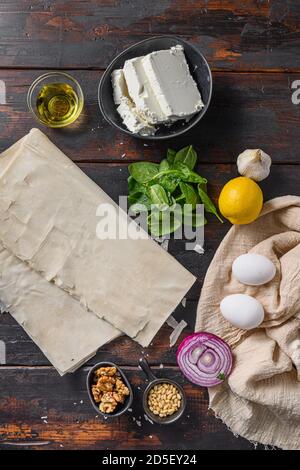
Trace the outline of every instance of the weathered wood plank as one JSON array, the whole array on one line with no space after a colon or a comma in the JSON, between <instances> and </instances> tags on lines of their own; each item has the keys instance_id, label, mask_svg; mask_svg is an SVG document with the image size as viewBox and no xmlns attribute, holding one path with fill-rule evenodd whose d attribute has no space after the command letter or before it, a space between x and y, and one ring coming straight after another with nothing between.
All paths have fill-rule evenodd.
<instances>
[{"instance_id":1,"label":"weathered wood plank","mask_svg":"<svg viewBox=\"0 0 300 470\"><path fill-rule=\"evenodd\" d=\"M0 63L2 67L33 67L88 68L92 67L105 68L115 55L128 46L147 37L162 34L181 35L199 47L214 68L229 70L249 70L300 69L300 60L298 52L300 43L299 23L300 13L300 2L291 2L287 0L261 1L248 0L241 3L237 0L217 1L195 0L191 1L177 0L163 0L152 2L140 0L123 1L125 0L58 1L21 0L0 3Z\"/></svg>"},{"instance_id":2,"label":"weathered wood plank","mask_svg":"<svg viewBox=\"0 0 300 470\"><path fill-rule=\"evenodd\" d=\"M281 165L273 166L271 177L261 184L266 198L287 194L299 194L300 158L299 129L299 108L291 102L291 83L299 78L300 62L299 3L286 0L266 1L249 1L163 0L157 3L140 0L69 0L59 1L21 0L0 3L0 80L4 80L7 89L6 104L0 104L0 152L6 148L36 125L26 106L26 95L29 84L46 68L80 69L73 72L82 84L86 99L85 111L77 125L61 131L45 130L51 139L76 162L89 162L80 165L85 172L116 200L120 194L127 194L127 176L126 163L133 160L160 160L169 145L177 149L192 142L199 152L201 173L209 179L214 200L225 182L236 174L236 167L225 163L233 163L238 153L246 147L262 147ZM102 348L89 364L102 360L111 360L125 366L135 391L134 410L116 421L108 422L96 417L86 395L85 380L88 368L82 368L75 374L60 378L35 345L9 315L1 315L0 320L0 340L7 344L7 364L0 367L0 449L10 449L21 444L23 448L68 449L229 449L250 449L251 444L242 439L236 439L221 422L207 413L207 396L205 390L186 383L176 367L175 348L168 348L169 327L163 327L149 348L144 350L128 338L123 337ZM97 101L97 87L102 71L114 56L130 44L157 34L181 35L196 45L208 59L214 71L214 93L210 110L197 129L187 136L164 144L147 144L114 131L100 116ZM142 373L135 367L142 353L157 369L158 375L166 375L184 384L188 398L188 407L182 421L167 428L152 425L143 418L141 396L145 381ZM187 297L186 307L180 305L174 314L178 318L185 318L189 324L182 337L193 330L199 293L206 271L218 245L228 229L230 224L221 225L211 217L206 228L205 254L185 251L184 241L170 241L170 252L199 279Z\"/></svg>"},{"instance_id":3,"label":"weathered wood plank","mask_svg":"<svg viewBox=\"0 0 300 470\"><path fill-rule=\"evenodd\" d=\"M129 365L136 366L141 356L151 359L152 363L158 365L162 364L169 365L176 365L176 346L172 348L169 347L169 339L172 329L165 324L156 336L148 348L143 348L128 337L124 336L104 346L98 351L97 355L90 360L87 364L94 364L101 361L111 361L121 365ZM0 341L4 341L6 348L6 365L49 365L48 361L43 354L22 329L9 314L3 314L0 318ZM179 305L174 315L179 321L184 318L187 322L188 326L182 334L177 344L188 334L193 332L195 321L198 298L193 299L188 298L186 302L186 307ZM194 289L199 297L200 288L199 283Z\"/></svg>"},{"instance_id":4,"label":"weathered wood plank","mask_svg":"<svg viewBox=\"0 0 300 470\"><path fill-rule=\"evenodd\" d=\"M182 419L173 425L163 426L152 424L145 420L142 408L142 392L146 384L144 375L140 370L124 368L134 389L134 399L132 411L114 420L106 421L96 415L88 400L85 381L88 368L83 368L72 376L60 378L52 368L8 368L0 367L1 390L0 395L0 450L13 448L13 443L22 443L22 449L27 442L31 448L56 449L173 449L181 450L188 449L250 449L254 447L242 438L236 439L220 421L207 412L207 395L205 389L193 385L184 381L182 374L176 369L156 369L157 376L172 378L184 386L188 400L187 408Z\"/></svg>"},{"instance_id":5,"label":"weathered wood plank","mask_svg":"<svg viewBox=\"0 0 300 470\"><path fill-rule=\"evenodd\" d=\"M214 73L214 89L212 102L210 108L198 127L184 137L170 140L160 145L156 142L148 143L130 137L117 131L104 121L100 113L97 101L97 87L102 73L96 71L77 71L73 73L83 86L86 102L84 113L74 126L60 130L52 130L41 126L41 128L68 156L76 161L125 161L146 159L156 161L163 157L168 146L178 148L193 143L199 152L199 157L202 162L234 162L238 154L244 149L261 147L271 154L275 162L292 163L300 162L300 142L299 138L300 120L300 105L293 104L291 84L300 78L300 74L266 74ZM37 124L27 108L26 95L29 85L43 71L22 71L0 70L0 78L6 83L7 93L7 104L0 104L0 151L4 150Z\"/></svg>"},{"instance_id":6,"label":"weathered wood plank","mask_svg":"<svg viewBox=\"0 0 300 470\"><path fill-rule=\"evenodd\" d=\"M171 240L169 244L169 252L177 258L179 262L196 275L198 280L187 297L186 307L179 305L175 314L178 319L185 318L189 325L182 335L185 335L193 330L195 320L197 304L201 287L208 267L219 244L230 226L229 223L220 224L214 217L209 216L209 222L205 228L205 252L202 256L194 252L185 250L185 242L180 240ZM142 353L149 356L152 362L158 365L161 363L175 365L176 361L175 354L176 348L169 349L169 342L170 328L165 326L158 334L149 348L144 351L136 343L125 337L121 338L102 348L97 355L90 363L100 360L111 360L120 364L135 365ZM48 365L47 361L39 350L9 315L1 315L0 320L0 340L5 341L7 348L7 365ZM117 202L118 196L127 194L127 170L126 165L82 164L81 168ZM276 196L291 194L300 195L299 183L300 175L300 165L279 165L273 167L270 177L261 183L266 200ZM199 170L210 182L210 191L215 202L223 184L229 179L236 175L235 165L200 165Z\"/></svg>"}]
</instances>

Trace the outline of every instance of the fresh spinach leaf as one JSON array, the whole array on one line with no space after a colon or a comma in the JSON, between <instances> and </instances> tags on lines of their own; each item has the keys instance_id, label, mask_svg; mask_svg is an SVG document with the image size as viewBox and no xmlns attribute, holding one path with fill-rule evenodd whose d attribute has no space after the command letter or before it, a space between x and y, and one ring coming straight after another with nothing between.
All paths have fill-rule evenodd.
<instances>
[{"instance_id":1,"label":"fresh spinach leaf","mask_svg":"<svg viewBox=\"0 0 300 470\"><path fill-rule=\"evenodd\" d=\"M151 204L151 201L148 196L144 193L138 192L133 193L129 194L128 199L129 206L132 206L132 204L141 203L139 204L144 204L150 208Z\"/></svg>"},{"instance_id":2,"label":"fresh spinach leaf","mask_svg":"<svg viewBox=\"0 0 300 470\"><path fill-rule=\"evenodd\" d=\"M176 151L171 149L168 149L167 152L167 160L170 166L172 166L173 165L176 154Z\"/></svg>"},{"instance_id":3,"label":"fresh spinach leaf","mask_svg":"<svg viewBox=\"0 0 300 470\"><path fill-rule=\"evenodd\" d=\"M170 165L167 159L164 159L160 162L159 167L159 172L164 171L170 169Z\"/></svg>"},{"instance_id":4,"label":"fresh spinach leaf","mask_svg":"<svg viewBox=\"0 0 300 470\"><path fill-rule=\"evenodd\" d=\"M190 171L190 173L183 176L183 178L182 178L184 182L193 183L201 183L199 184L205 183L207 182L205 178L202 177L196 173Z\"/></svg>"},{"instance_id":5,"label":"fresh spinach leaf","mask_svg":"<svg viewBox=\"0 0 300 470\"><path fill-rule=\"evenodd\" d=\"M131 212L136 214L142 212L148 212L151 208L151 202L147 195L142 193L135 193L133 194L128 196L128 201L130 208Z\"/></svg>"},{"instance_id":6,"label":"fresh spinach leaf","mask_svg":"<svg viewBox=\"0 0 300 470\"><path fill-rule=\"evenodd\" d=\"M183 221L184 225L187 225L192 227L197 228L201 227L207 224L207 221L205 217L201 214L195 213L197 212L193 212L190 214L184 214L184 218Z\"/></svg>"},{"instance_id":7,"label":"fresh spinach leaf","mask_svg":"<svg viewBox=\"0 0 300 470\"><path fill-rule=\"evenodd\" d=\"M151 203L160 207L165 205L169 207L169 199L167 194L164 188L159 184L155 184L151 186L150 186L148 191L149 193L149 197L151 201Z\"/></svg>"},{"instance_id":8,"label":"fresh spinach leaf","mask_svg":"<svg viewBox=\"0 0 300 470\"><path fill-rule=\"evenodd\" d=\"M138 202L130 206L130 211L129 215L136 215L142 213L148 213L150 209L143 203L138 203Z\"/></svg>"},{"instance_id":9,"label":"fresh spinach leaf","mask_svg":"<svg viewBox=\"0 0 300 470\"><path fill-rule=\"evenodd\" d=\"M196 164L197 160L197 154L194 149L192 145L190 145L178 151L175 156L174 161L175 164L180 162L181 163L185 164L190 170L193 170Z\"/></svg>"},{"instance_id":10,"label":"fresh spinach leaf","mask_svg":"<svg viewBox=\"0 0 300 470\"><path fill-rule=\"evenodd\" d=\"M177 176L173 174L168 174L170 175L163 175L159 178L158 179L160 185L164 187L165 190L171 194L175 191L178 185L178 182L179 180Z\"/></svg>"},{"instance_id":11,"label":"fresh spinach leaf","mask_svg":"<svg viewBox=\"0 0 300 470\"><path fill-rule=\"evenodd\" d=\"M175 212L170 211L160 212L156 211L152 211L148 218L148 223L150 234L155 237L160 237L174 232L180 228L182 224L182 217L177 217Z\"/></svg>"},{"instance_id":12,"label":"fresh spinach leaf","mask_svg":"<svg viewBox=\"0 0 300 470\"><path fill-rule=\"evenodd\" d=\"M202 188L201 185L198 185L198 192L201 200L204 205L204 207L206 211L215 215L222 224L223 222L223 221L219 215L216 208L214 204L210 198L207 194Z\"/></svg>"},{"instance_id":13,"label":"fresh spinach leaf","mask_svg":"<svg viewBox=\"0 0 300 470\"><path fill-rule=\"evenodd\" d=\"M131 176L129 176L127 182L128 180L128 188L129 194L137 192L140 192L145 193L146 191L146 186L139 183Z\"/></svg>"},{"instance_id":14,"label":"fresh spinach leaf","mask_svg":"<svg viewBox=\"0 0 300 470\"><path fill-rule=\"evenodd\" d=\"M194 209L199 199L199 197L197 193L191 184L188 183L180 182L179 185L181 191L185 199L185 204L190 204Z\"/></svg>"},{"instance_id":15,"label":"fresh spinach leaf","mask_svg":"<svg viewBox=\"0 0 300 470\"><path fill-rule=\"evenodd\" d=\"M206 182L200 183L199 184L200 188L206 193L207 193L207 179Z\"/></svg>"},{"instance_id":16,"label":"fresh spinach leaf","mask_svg":"<svg viewBox=\"0 0 300 470\"><path fill-rule=\"evenodd\" d=\"M191 170L191 169L181 162L176 162L175 164L174 162L174 167L177 171L183 182L194 183L198 183L203 184L207 183L207 180L195 172Z\"/></svg>"},{"instance_id":17,"label":"fresh spinach leaf","mask_svg":"<svg viewBox=\"0 0 300 470\"><path fill-rule=\"evenodd\" d=\"M137 162L129 165L128 168L130 175L139 183L144 184L150 181L153 177L159 173L159 165L151 162Z\"/></svg>"},{"instance_id":18,"label":"fresh spinach leaf","mask_svg":"<svg viewBox=\"0 0 300 470\"><path fill-rule=\"evenodd\" d=\"M182 194L177 195L175 199L177 201L175 202L184 203L185 199L185 198L184 194L180 193Z\"/></svg>"},{"instance_id":19,"label":"fresh spinach leaf","mask_svg":"<svg viewBox=\"0 0 300 470\"><path fill-rule=\"evenodd\" d=\"M135 214L143 212L148 213L148 223L150 231L153 236L161 236L174 232L183 224L195 227L200 227L206 224L206 218L195 210L199 201L203 203L206 211L214 214L222 222L215 206L207 194L207 180L194 171L198 156L192 146L187 146L177 152L169 148L166 157L158 164L147 162L139 162L129 165L128 189L129 193L128 200L131 210Z\"/></svg>"}]
</instances>

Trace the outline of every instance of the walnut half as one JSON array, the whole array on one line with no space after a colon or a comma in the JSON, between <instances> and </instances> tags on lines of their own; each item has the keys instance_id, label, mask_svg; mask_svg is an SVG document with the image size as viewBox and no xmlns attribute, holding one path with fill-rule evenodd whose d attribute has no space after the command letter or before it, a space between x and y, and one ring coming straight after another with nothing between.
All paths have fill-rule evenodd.
<instances>
[{"instance_id":1,"label":"walnut half","mask_svg":"<svg viewBox=\"0 0 300 470\"><path fill-rule=\"evenodd\" d=\"M124 384L121 379L117 378L116 381L116 385L115 387L117 392L120 394L127 396L130 394L129 390Z\"/></svg>"},{"instance_id":2,"label":"walnut half","mask_svg":"<svg viewBox=\"0 0 300 470\"><path fill-rule=\"evenodd\" d=\"M103 376L107 376L112 377L116 375L117 371L118 370L114 367L101 367L95 371L95 376L98 377Z\"/></svg>"},{"instance_id":3,"label":"walnut half","mask_svg":"<svg viewBox=\"0 0 300 470\"><path fill-rule=\"evenodd\" d=\"M99 403L101 400L103 394L98 388L96 385L93 385L92 388L92 394L94 399L96 403Z\"/></svg>"},{"instance_id":4,"label":"walnut half","mask_svg":"<svg viewBox=\"0 0 300 470\"><path fill-rule=\"evenodd\" d=\"M112 413L115 409L117 406L117 401L114 399L113 392L107 392L103 394L99 408L100 410L101 411L105 413Z\"/></svg>"},{"instance_id":5,"label":"walnut half","mask_svg":"<svg viewBox=\"0 0 300 470\"><path fill-rule=\"evenodd\" d=\"M107 376L101 376L97 382L97 384L96 385L99 390L103 392L108 392L113 391L114 386L116 381L113 377Z\"/></svg>"}]
</instances>

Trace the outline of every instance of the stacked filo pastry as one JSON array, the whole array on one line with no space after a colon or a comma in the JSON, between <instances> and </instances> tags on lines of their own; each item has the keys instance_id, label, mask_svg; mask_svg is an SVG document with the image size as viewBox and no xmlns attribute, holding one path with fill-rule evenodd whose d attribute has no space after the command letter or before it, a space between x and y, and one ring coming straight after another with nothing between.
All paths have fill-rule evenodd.
<instances>
[{"instance_id":1,"label":"stacked filo pastry","mask_svg":"<svg viewBox=\"0 0 300 470\"><path fill-rule=\"evenodd\" d=\"M99 347L124 333L144 346L148 345L162 325L191 287L195 280L193 276L143 232L139 232L139 238L111 239L96 235L99 206L108 205L116 210L119 232L126 233L129 224L134 224L96 184L91 180L40 131L34 129L0 156L0 299L61 374L74 371L97 351Z\"/></svg>"}]
</instances>

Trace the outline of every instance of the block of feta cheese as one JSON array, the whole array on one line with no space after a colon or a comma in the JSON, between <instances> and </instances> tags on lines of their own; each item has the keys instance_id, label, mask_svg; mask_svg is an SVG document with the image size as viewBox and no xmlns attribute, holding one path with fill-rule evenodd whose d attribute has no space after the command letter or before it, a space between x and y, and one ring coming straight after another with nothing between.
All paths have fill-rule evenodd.
<instances>
[{"instance_id":1,"label":"block of feta cheese","mask_svg":"<svg viewBox=\"0 0 300 470\"><path fill-rule=\"evenodd\" d=\"M136 108L130 99L124 96L121 100L121 102L118 107L117 110L120 115L122 119L124 124L131 132L146 136L149 135L154 135L156 131L155 127L147 122L137 111Z\"/></svg>"},{"instance_id":2,"label":"block of feta cheese","mask_svg":"<svg viewBox=\"0 0 300 470\"><path fill-rule=\"evenodd\" d=\"M169 49L156 51L143 56L134 58L126 61L123 68L113 71L112 76L113 95L118 111L122 118L124 123L131 132L146 135L152 135L156 132L158 124L170 125L179 120L187 121L202 109L204 105L196 83L190 73L182 45L178 45Z\"/></svg>"},{"instance_id":3,"label":"block of feta cheese","mask_svg":"<svg viewBox=\"0 0 300 470\"><path fill-rule=\"evenodd\" d=\"M164 116L167 121L175 121L181 119L189 120L192 116L201 110L204 106L196 83L190 73L188 65L185 56L183 47L180 44L168 50L162 50L151 53L145 56L142 60L143 70L152 87L153 92Z\"/></svg>"},{"instance_id":4,"label":"block of feta cheese","mask_svg":"<svg viewBox=\"0 0 300 470\"><path fill-rule=\"evenodd\" d=\"M150 124L164 123L167 119L166 115L164 114L162 110L152 82L147 75L143 65L143 61L145 57L139 57L125 61L124 74L130 98L133 100L137 109L145 118Z\"/></svg>"},{"instance_id":5,"label":"block of feta cheese","mask_svg":"<svg viewBox=\"0 0 300 470\"><path fill-rule=\"evenodd\" d=\"M112 72L111 77L112 86L113 90L113 95L114 101L116 105L120 105L123 97L128 97L128 92L127 85L125 79L124 74L122 69L117 69Z\"/></svg>"},{"instance_id":6,"label":"block of feta cheese","mask_svg":"<svg viewBox=\"0 0 300 470\"><path fill-rule=\"evenodd\" d=\"M162 123L167 124L182 119L188 120L204 106L201 97L200 93L195 82L190 73L188 65L184 54L184 50L182 46L178 45L167 50L162 50L153 52L145 56L139 57L126 61L123 69L129 95L135 104L137 109L151 124Z\"/></svg>"},{"instance_id":7,"label":"block of feta cheese","mask_svg":"<svg viewBox=\"0 0 300 470\"><path fill-rule=\"evenodd\" d=\"M133 102L129 97L128 90L124 74L122 69L117 69L112 72L111 78L113 91L113 96L115 104L118 105L117 110L121 117L125 125L130 131L134 133L138 133L142 135L152 135L156 133L156 128L147 122L143 116L139 114Z\"/></svg>"}]
</instances>

